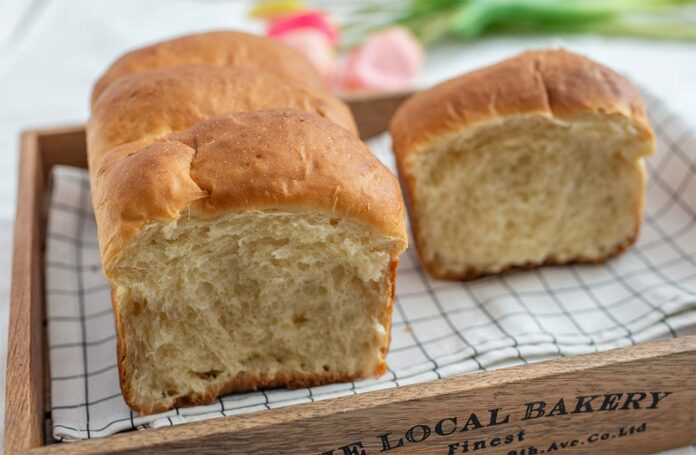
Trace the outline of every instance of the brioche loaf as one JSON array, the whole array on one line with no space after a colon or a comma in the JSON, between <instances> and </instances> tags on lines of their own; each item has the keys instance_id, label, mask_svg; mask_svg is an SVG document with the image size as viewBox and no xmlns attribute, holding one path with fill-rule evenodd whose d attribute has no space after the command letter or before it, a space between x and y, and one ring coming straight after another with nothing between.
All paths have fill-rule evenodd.
<instances>
[{"instance_id":1,"label":"brioche loaf","mask_svg":"<svg viewBox=\"0 0 696 455\"><path fill-rule=\"evenodd\" d=\"M301 387L378 375L385 371L398 256L406 247L403 202L396 177L357 138L352 116L341 102L322 92L285 83L286 76L268 73L251 64L242 69L189 64L181 57L174 66L158 69L118 64L99 82L88 130L88 155L100 250L104 271L110 283L117 333L119 375L124 398L131 408L145 415L179 406L207 403L224 393L276 386ZM180 55L155 49L147 52L136 51L130 55ZM247 48L246 64L266 51L263 43L259 54ZM191 55L206 54L210 49L187 49ZM217 54L226 55L212 39Z\"/></svg>"},{"instance_id":2,"label":"brioche loaf","mask_svg":"<svg viewBox=\"0 0 696 455\"><path fill-rule=\"evenodd\" d=\"M301 53L281 42L245 33L232 31L218 31L193 35L189 35L165 41L135 50L125 54L113 63L105 73L97 82L92 93L92 104L94 104L105 89L116 80L128 74L181 65L196 64L209 64L262 70L279 77L292 84L315 89L324 88L325 84L320 74Z\"/></svg>"},{"instance_id":3,"label":"brioche loaf","mask_svg":"<svg viewBox=\"0 0 696 455\"><path fill-rule=\"evenodd\" d=\"M396 112L390 127L400 175L405 184L416 245L423 264L435 276L462 280L515 267L530 267L547 263L598 262L620 252L635 241L641 224L645 175L643 158L654 151L654 138L638 91L624 78L589 59L560 49L527 53L443 83L412 97Z\"/></svg>"}]
</instances>

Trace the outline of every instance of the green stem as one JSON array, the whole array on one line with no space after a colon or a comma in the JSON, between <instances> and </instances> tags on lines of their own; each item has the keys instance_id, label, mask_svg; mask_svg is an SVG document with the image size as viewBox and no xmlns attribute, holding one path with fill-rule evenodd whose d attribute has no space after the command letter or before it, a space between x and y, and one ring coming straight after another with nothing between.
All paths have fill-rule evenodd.
<instances>
[{"instance_id":1,"label":"green stem","mask_svg":"<svg viewBox=\"0 0 696 455\"><path fill-rule=\"evenodd\" d=\"M357 44L370 32L394 24L399 24L412 30L420 40L427 44L449 32L460 38L471 39L480 36L483 32L500 33L518 32L561 33L596 33L606 35L621 35L663 39L696 40L696 26L687 20L681 20L679 6L696 4L696 0L413 0L408 8L400 14L393 7L393 3L388 1L382 8L385 17L374 20L379 7L369 6L362 8L363 18L356 20L353 27L346 27L344 38L352 37L347 47Z\"/></svg>"},{"instance_id":2,"label":"green stem","mask_svg":"<svg viewBox=\"0 0 696 455\"><path fill-rule=\"evenodd\" d=\"M666 0L616 0L612 1L600 0L472 0L461 4L451 21L450 31L461 38L472 38L478 36L486 29L492 25L508 22L518 22L536 24L563 24L569 26L607 20L627 11L643 11L664 8Z\"/></svg>"},{"instance_id":3,"label":"green stem","mask_svg":"<svg viewBox=\"0 0 696 455\"><path fill-rule=\"evenodd\" d=\"M589 24L585 27L578 28L575 32L591 33L595 33L603 35L628 36L657 39L672 40L696 41L696 27L693 23L669 21L651 22L639 22L618 18L614 20Z\"/></svg>"}]
</instances>

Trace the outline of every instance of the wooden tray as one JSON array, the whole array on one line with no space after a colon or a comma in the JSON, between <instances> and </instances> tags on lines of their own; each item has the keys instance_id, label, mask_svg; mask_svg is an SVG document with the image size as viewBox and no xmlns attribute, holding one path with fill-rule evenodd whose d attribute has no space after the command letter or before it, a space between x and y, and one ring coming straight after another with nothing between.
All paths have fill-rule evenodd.
<instances>
[{"instance_id":1,"label":"wooden tray","mask_svg":"<svg viewBox=\"0 0 696 455\"><path fill-rule=\"evenodd\" d=\"M50 195L49 175L54 164L86 167L84 127L28 131L22 134L18 200L15 233L9 330L4 445L7 454L29 449L33 453L111 453L133 451L212 453L304 453L346 455L365 455L379 453L429 453L442 454L477 453L540 454L556 450L576 453L599 452L647 453L696 443L696 335L489 372L467 375L381 391L147 431L123 433L106 438L75 443L53 444L50 435L51 408L44 312L44 254L47 205ZM379 98L368 97L349 100L364 138L384 130L393 111L405 94Z\"/></svg>"}]
</instances>

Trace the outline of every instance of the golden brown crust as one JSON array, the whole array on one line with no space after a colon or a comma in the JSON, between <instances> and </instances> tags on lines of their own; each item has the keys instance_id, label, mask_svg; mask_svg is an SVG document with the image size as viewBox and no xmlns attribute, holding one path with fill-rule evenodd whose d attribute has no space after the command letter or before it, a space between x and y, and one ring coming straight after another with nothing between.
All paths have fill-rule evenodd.
<instances>
[{"instance_id":1,"label":"golden brown crust","mask_svg":"<svg viewBox=\"0 0 696 455\"><path fill-rule=\"evenodd\" d=\"M184 211L210 217L234 211L275 209L323 211L356 220L387 235L402 239L400 247L405 248L406 238L402 197L397 179L355 135L327 120L312 114L289 109L237 113L205 121L184 132L172 134L146 146L136 142L113 149L101 159L94 181L94 201L103 265L108 278L112 262L134 236L150 221L176 221Z\"/></svg>"},{"instance_id":2,"label":"golden brown crust","mask_svg":"<svg viewBox=\"0 0 696 455\"><path fill-rule=\"evenodd\" d=\"M182 210L195 201L207 197L207 193L200 188L190 177L190 167L196 150L177 142L161 142L145 147L138 143L131 143L114 149L101 160L100 166L92 179L93 202L98 232L99 243L102 261L107 277L112 259L124 248L128 240L134 236L146 223L156 220L173 220L178 218Z\"/></svg>"},{"instance_id":3,"label":"golden brown crust","mask_svg":"<svg viewBox=\"0 0 696 455\"><path fill-rule=\"evenodd\" d=\"M406 101L397 111L390 125L396 159L401 162L414 152L422 149L424 144L444 134L469 127L479 122L507 115L534 113L558 117L566 117L585 112L600 112L620 115L630 119L636 128L651 141L653 136L638 90L622 76L588 58L563 50L542 50L529 52L450 80L418 93Z\"/></svg>"},{"instance_id":4,"label":"golden brown crust","mask_svg":"<svg viewBox=\"0 0 696 455\"><path fill-rule=\"evenodd\" d=\"M384 299L387 303L383 309L380 322L385 329L387 335L381 349L382 357L382 361L377 366L373 375L376 377L380 376L387 371L387 365L385 360L391 341L391 317L395 301L396 277L399 262L397 257L390 262L387 276L388 282L386 287L388 294Z\"/></svg>"},{"instance_id":5,"label":"golden brown crust","mask_svg":"<svg viewBox=\"0 0 696 455\"><path fill-rule=\"evenodd\" d=\"M281 108L292 108L317 114L357 134L357 130L350 110L343 102L329 94L318 90L311 91L287 84L280 78L261 71L209 65L184 65L176 67L132 74L123 77L109 86L102 94L93 108L87 131L89 162L94 170L99 158L114 147L134 141L151 142L170 133L190 128L200 121L216 116L235 112Z\"/></svg>"},{"instance_id":6,"label":"golden brown crust","mask_svg":"<svg viewBox=\"0 0 696 455\"><path fill-rule=\"evenodd\" d=\"M324 83L320 75L302 54L280 42L267 38L240 32L226 31L217 31L176 38L131 51L115 61L103 76L99 79L94 88L91 100L93 106L104 90L116 80L128 74L187 64L208 64L261 70L275 75L294 85L316 89L324 88Z\"/></svg>"},{"instance_id":7,"label":"golden brown crust","mask_svg":"<svg viewBox=\"0 0 696 455\"><path fill-rule=\"evenodd\" d=\"M113 314L114 314L116 335L117 351L117 364L119 375L119 383L124 399L129 406L131 406L132 396L127 379L128 373L126 359L126 348L122 315L118 308L118 303L115 286L110 282L110 290ZM135 410L139 412L137 409L133 408Z\"/></svg>"}]
</instances>

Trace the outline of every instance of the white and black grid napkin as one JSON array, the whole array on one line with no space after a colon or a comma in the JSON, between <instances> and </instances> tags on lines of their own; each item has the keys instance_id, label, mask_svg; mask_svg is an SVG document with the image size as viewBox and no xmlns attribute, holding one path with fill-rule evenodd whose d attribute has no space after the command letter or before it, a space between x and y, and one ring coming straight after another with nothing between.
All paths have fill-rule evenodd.
<instances>
[{"instance_id":1,"label":"white and black grid napkin","mask_svg":"<svg viewBox=\"0 0 696 455\"><path fill-rule=\"evenodd\" d=\"M280 389L224 396L211 405L179 409L142 418L127 407L120 392L116 362L116 340L109 290L100 265L94 217L91 206L87 171L64 167L54 170L46 255L46 284L48 336L51 376L51 413L54 437L59 440L95 438L134 428L160 427L221 416L262 410L416 383L455 375L610 349L651 340L696 333L696 137L658 101L646 96L658 143L657 153L648 159L649 174L645 219L637 246L601 266L570 265L515 272L465 283L438 281L427 276L420 266L413 246L403 256L399 266L388 373L378 379L292 390ZM385 135L369 143L374 152L393 169L389 137Z\"/></svg>"}]
</instances>

